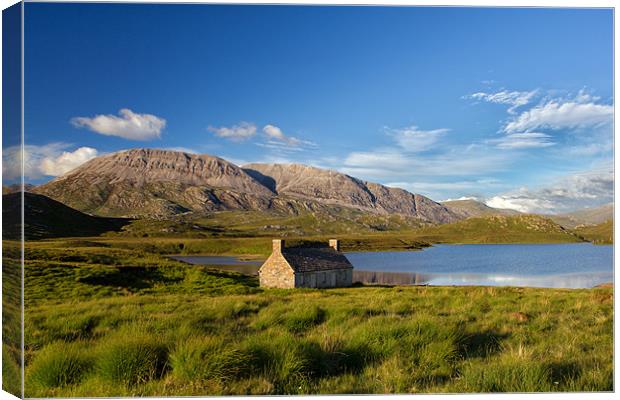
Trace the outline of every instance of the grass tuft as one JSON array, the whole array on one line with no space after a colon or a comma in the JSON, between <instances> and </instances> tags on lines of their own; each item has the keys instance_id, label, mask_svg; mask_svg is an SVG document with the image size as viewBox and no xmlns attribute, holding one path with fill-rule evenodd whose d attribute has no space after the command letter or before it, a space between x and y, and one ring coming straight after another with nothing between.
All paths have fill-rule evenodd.
<instances>
[{"instance_id":1,"label":"grass tuft","mask_svg":"<svg viewBox=\"0 0 620 400\"><path fill-rule=\"evenodd\" d=\"M99 375L104 379L111 382L128 386L143 384L151 380L162 378L168 367L167 359L168 349L158 340L146 335L135 337L125 337L119 336L103 343L99 351L100 355L98 359L97 367Z\"/></svg>"},{"instance_id":2,"label":"grass tuft","mask_svg":"<svg viewBox=\"0 0 620 400\"><path fill-rule=\"evenodd\" d=\"M205 337L200 338L194 338L179 344L170 357L173 373L180 378L187 381L200 380L213 380L219 382L224 382L243 377L248 372L251 356L230 344L227 344L223 338Z\"/></svg>"},{"instance_id":3,"label":"grass tuft","mask_svg":"<svg viewBox=\"0 0 620 400\"><path fill-rule=\"evenodd\" d=\"M41 389L53 389L79 383L84 377L88 373L92 370L93 364L93 359L81 344L57 342L46 346L36 355L31 365L26 380L28 388L31 383L35 387Z\"/></svg>"}]
</instances>

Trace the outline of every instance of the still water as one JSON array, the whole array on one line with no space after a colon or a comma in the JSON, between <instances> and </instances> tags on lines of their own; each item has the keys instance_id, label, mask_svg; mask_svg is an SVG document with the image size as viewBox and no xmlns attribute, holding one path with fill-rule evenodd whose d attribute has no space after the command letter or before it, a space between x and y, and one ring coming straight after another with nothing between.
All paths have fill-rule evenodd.
<instances>
[{"instance_id":1,"label":"still water","mask_svg":"<svg viewBox=\"0 0 620 400\"><path fill-rule=\"evenodd\" d=\"M434 285L497 285L570 288L586 288L613 281L613 246L598 246L587 243L579 244L531 244L481 245L438 245L415 252L365 252L347 253L347 257L358 271L371 271L389 273L405 273L417 277L414 283ZM366 281L372 282L370 275L364 273Z\"/></svg>"},{"instance_id":2,"label":"still water","mask_svg":"<svg viewBox=\"0 0 620 400\"><path fill-rule=\"evenodd\" d=\"M354 267L354 281L366 283L385 284L469 285L517 286L570 288L588 288L604 283L613 281L613 246L597 246L587 243L578 244L542 244L538 245L520 244L496 245L436 245L422 251L402 252L360 252L346 253L346 257L350 260ZM254 261L241 261L234 257L210 256L175 256L176 259L194 264L215 265L219 268L251 274L255 274L261 263Z\"/></svg>"}]
</instances>

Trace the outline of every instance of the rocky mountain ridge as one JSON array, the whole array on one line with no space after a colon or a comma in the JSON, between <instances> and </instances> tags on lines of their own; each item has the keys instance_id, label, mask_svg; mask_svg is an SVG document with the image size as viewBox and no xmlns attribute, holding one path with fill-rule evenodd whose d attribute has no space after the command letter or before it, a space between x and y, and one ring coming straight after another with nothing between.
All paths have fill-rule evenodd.
<instances>
[{"instance_id":1,"label":"rocky mountain ridge","mask_svg":"<svg viewBox=\"0 0 620 400\"><path fill-rule=\"evenodd\" d=\"M424 196L362 180L334 171L296 164L250 164L242 168L219 157L191 154L168 150L134 149L97 157L64 175L34 189L36 193L43 194L81 211L103 216L154 217L162 218L190 212L197 213L231 210L271 210L294 213L304 210L320 210L326 207L347 207L375 214L401 214L434 223L446 223L456 221L459 217L444 206Z\"/></svg>"}]
</instances>

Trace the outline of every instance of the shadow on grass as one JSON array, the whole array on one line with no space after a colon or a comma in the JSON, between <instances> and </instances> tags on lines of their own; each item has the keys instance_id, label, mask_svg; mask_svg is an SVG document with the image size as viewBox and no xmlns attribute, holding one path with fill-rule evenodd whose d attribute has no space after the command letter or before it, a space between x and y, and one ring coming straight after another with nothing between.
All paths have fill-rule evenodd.
<instances>
[{"instance_id":1,"label":"shadow on grass","mask_svg":"<svg viewBox=\"0 0 620 400\"><path fill-rule=\"evenodd\" d=\"M572 381L576 381L581 374L581 368L576 362L572 361L558 361L556 362L552 362L547 364L548 369L549 368L551 376L551 380L560 384L565 384Z\"/></svg>"},{"instance_id":2,"label":"shadow on grass","mask_svg":"<svg viewBox=\"0 0 620 400\"><path fill-rule=\"evenodd\" d=\"M481 331L483 332L465 333L459 347L459 353L465 358L485 358L498 353L501 349L501 343L504 339L508 338L509 334L503 334L493 331Z\"/></svg>"},{"instance_id":3,"label":"shadow on grass","mask_svg":"<svg viewBox=\"0 0 620 400\"><path fill-rule=\"evenodd\" d=\"M112 269L108 269L101 271L82 277L78 278L79 282L93 285L114 287L123 288L132 291L136 291L151 288L158 283L163 283L170 284L179 282L183 278L167 276L156 268L138 267L117 267Z\"/></svg>"}]
</instances>

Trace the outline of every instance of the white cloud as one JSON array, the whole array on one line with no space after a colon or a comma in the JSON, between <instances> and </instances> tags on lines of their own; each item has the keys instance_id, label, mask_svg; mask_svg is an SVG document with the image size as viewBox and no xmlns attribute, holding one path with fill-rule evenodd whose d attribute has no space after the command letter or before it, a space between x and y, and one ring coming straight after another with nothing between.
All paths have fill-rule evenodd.
<instances>
[{"instance_id":1,"label":"white cloud","mask_svg":"<svg viewBox=\"0 0 620 400\"><path fill-rule=\"evenodd\" d=\"M160 138L161 133L166 125L166 120L151 114L138 114L126 108L119 111L120 116L110 115L97 115L93 118L83 117L76 117L71 119L71 123L77 127L85 127L94 132L108 136L115 136L131 140L137 140L142 141Z\"/></svg>"},{"instance_id":2,"label":"white cloud","mask_svg":"<svg viewBox=\"0 0 620 400\"><path fill-rule=\"evenodd\" d=\"M305 145L316 146L313 142L302 140L295 137L288 136L284 134L280 128L274 125L269 124L263 127L264 134L268 137L269 141L266 143L283 143L289 146L293 147L297 147Z\"/></svg>"},{"instance_id":3,"label":"white cloud","mask_svg":"<svg viewBox=\"0 0 620 400\"><path fill-rule=\"evenodd\" d=\"M257 129L255 125L251 123L244 122L240 122L240 123L231 127L215 127L209 126L207 131L213 132L216 136L228 139L237 142L244 141L250 138L256 134Z\"/></svg>"},{"instance_id":4,"label":"white cloud","mask_svg":"<svg viewBox=\"0 0 620 400\"><path fill-rule=\"evenodd\" d=\"M175 151L192 154L200 154L200 152L194 149L186 147L180 146L177 146L173 147L166 147L161 149L164 150L168 150Z\"/></svg>"},{"instance_id":5,"label":"white cloud","mask_svg":"<svg viewBox=\"0 0 620 400\"><path fill-rule=\"evenodd\" d=\"M64 151L58 157L46 157L41 160L40 169L43 174L49 176L60 176L72 170L87 161L97 156L98 153L96 149L88 147L81 147L72 152Z\"/></svg>"},{"instance_id":6,"label":"white cloud","mask_svg":"<svg viewBox=\"0 0 620 400\"><path fill-rule=\"evenodd\" d=\"M297 152L318 147L316 143L309 141L286 135L279 127L271 124L266 124L262 130L268 141L261 143L257 143L257 145L263 147L274 150L281 153Z\"/></svg>"},{"instance_id":7,"label":"white cloud","mask_svg":"<svg viewBox=\"0 0 620 400\"><path fill-rule=\"evenodd\" d=\"M522 133L514 133L508 134L499 139L489 140L489 143L495 144L498 148L505 149L517 149L540 148L550 147L557 144L551 140L551 136L547 134L538 132L524 132Z\"/></svg>"},{"instance_id":8,"label":"white cloud","mask_svg":"<svg viewBox=\"0 0 620 400\"><path fill-rule=\"evenodd\" d=\"M440 202L459 201L465 201L470 200L479 201L481 200L480 197L470 196L460 196L462 197L451 199L453 198L449 198L441 201Z\"/></svg>"},{"instance_id":9,"label":"white cloud","mask_svg":"<svg viewBox=\"0 0 620 400\"><path fill-rule=\"evenodd\" d=\"M397 144L404 149L411 152L418 152L430 150L440 137L450 130L444 128L432 130L421 130L416 126L404 127L406 128L395 129L385 128L389 136L393 137Z\"/></svg>"},{"instance_id":10,"label":"white cloud","mask_svg":"<svg viewBox=\"0 0 620 400\"><path fill-rule=\"evenodd\" d=\"M608 203L613 201L613 169L588 171L572 175L559 180L549 186L535 189L524 187L511 192L489 198L485 203L489 206L499 208L511 208L522 212L545 213L554 213L565 212L588 207L592 207Z\"/></svg>"},{"instance_id":11,"label":"white cloud","mask_svg":"<svg viewBox=\"0 0 620 400\"><path fill-rule=\"evenodd\" d=\"M535 130L548 129L556 130L561 129L572 129L586 127L593 127L606 124L611 122L613 117L613 106L605 104L598 104L591 102L582 102L584 98L591 99L591 97L585 95L581 95L571 101L551 100L522 113L514 119L506 124L503 130L508 133L522 132L526 132Z\"/></svg>"},{"instance_id":12,"label":"white cloud","mask_svg":"<svg viewBox=\"0 0 620 400\"><path fill-rule=\"evenodd\" d=\"M87 147L81 147L72 151L65 150L71 146L65 143L51 143L46 145L28 145L24 146L24 172L25 178L33 180L42 178L46 176L59 176L73 169L98 155L97 149ZM18 179L21 174L21 150L20 146L12 146L3 150L3 179L10 180Z\"/></svg>"},{"instance_id":13,"label":"white cloud","mask_svg":"<svg viewBox=\"0 0 620 400\"><path fill-rule=\"evenodd\" d=\"M504 104L512 106L508 109L508 113L512 114L516 113L516 109L529 103L532 98L539 92L537 90L521 92L523 91L509 91L504 90L495 93L479 92L464 97L499 104Z\"/></svg>"},{"instance_id":14,"label":"white cloud","mask_svg":"<svg viewBox=\"0 0 620 400\"><path fill-rule=\"evenodd\" d=\"M287 143L292 145L296 145L298 143L298 139L291 137L287 137L282 131L279 127L269 124L263 127L263 131L268 138Z\"/></svg>"}]
</instances>

